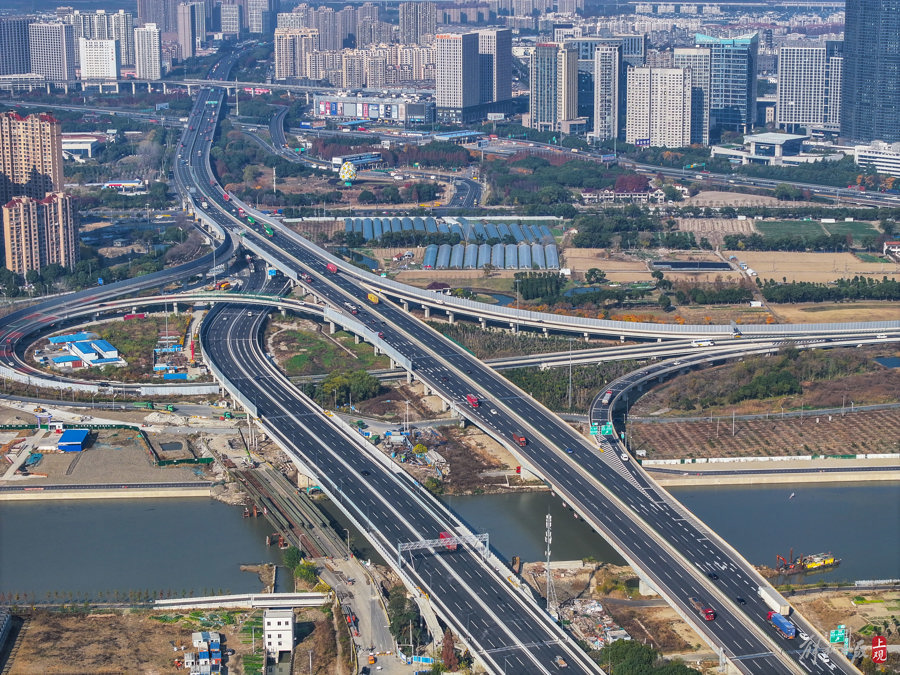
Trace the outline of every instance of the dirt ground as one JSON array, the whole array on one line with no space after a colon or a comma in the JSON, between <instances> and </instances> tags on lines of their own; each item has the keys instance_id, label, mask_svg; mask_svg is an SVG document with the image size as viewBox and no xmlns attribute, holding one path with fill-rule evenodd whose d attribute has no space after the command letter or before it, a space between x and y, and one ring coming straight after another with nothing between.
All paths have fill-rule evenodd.
<instances>
[{"instance_id":1,"label":"dirt ground","mask_svg":"<svg viewBox=\"0 0 900 675\"><path fill-rule=\"evenodd\" d=\"M773 196L765 195L754 195L742 193L713 191L702 191L695 196L686 198L679 206L698 206L721 207L730 206L735 208L751 206L776 206L784 204ZM817 206L822 205L810 202L791 202L792 206L800 205Z\"/></svg>"},{"instance_id":2,"label":"dirt ground","mask_svg":"<svg viewBox=\"0 0 900 675\"><path fill-rule=\"evenodd\" d=\"M825 283L841 278L851 278L857 275L871 275L879 279L883 276L900 280L900 265L894 264L864 262L851 253L826 253L731 251L723 252L726 256L733 254L757 272L760 278L781 281L784 276L789 281L803 281Z\"/></svg>"},{"instance_id":3,"label":"dirt ground","mask_svg":"<svg viewBox=\"0 0 900 675\"><path fill-rule=\"evenodd\" d=\"M866 626L878 626L890 645L900 644L900 634L897 623L892 620L900 613L900 590L882 591L869 591L862 589L852 591L831 591L825 590L818 592L788 594L788 599L795 608L807 618L824 634L839 624L845 624L853 633L852 644L860 637L859 630L864 630L864 636L871 637L871 632L865 630ZM884 622L888 624L886 630Z\"/></svg>"},{"instance_id":4,"label":"dirt ground","mask_svg":"<svg viewBox=\"0 0 900 675\"><path fill-rule=\"evenodd\" d=\"M748 234L756 232L752 220L743 220L719 218L678 218L677 223L678 231L693 232L697 241L702 237L706 238L715 246L721 246L724 240L724 235L731 234Z\"/></svg>"},{"instance_id":5,"label":"dirt ground","mask_svg":"<svg viewBox=\"0 0 900 675\"><path fill-rule=\"evenodd\" d=\"M853 303L830 304L824 303L811 303L780 305L769 305L781 323L821 323L867 321L896 321L900 316L900 307L894 302Z\"/></svg>"}]
</instances>

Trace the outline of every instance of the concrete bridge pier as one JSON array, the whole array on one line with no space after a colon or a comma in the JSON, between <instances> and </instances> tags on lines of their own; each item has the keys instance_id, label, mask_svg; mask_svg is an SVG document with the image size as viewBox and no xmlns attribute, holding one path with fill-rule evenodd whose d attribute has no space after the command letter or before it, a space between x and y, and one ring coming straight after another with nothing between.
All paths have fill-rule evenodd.
<instances>
[{"instance_id":1,"label":"concrete bridge pier","mask_svg":"<svg viewBox=\"0 0 900 675\"><path fill-rule=\"evenodd\" d=\"M407 370L406 379L406 380L408 384L412 383L413 379L412 372L408 371Z\"/></svg>"},{"instance_id":2,"label":"concrete bridge pier","mask_svg":"<svg viewBox=\"0 0 900 675\"><path fill-rule=\"evenodd\" d=\"M359 335L357 334L354 335L354 341L356 345L360 344L361 340Z\"/></svg>"},{"instance_id":3,"label":"concrete bridge pier","mask_svg":"<svg viewBox=\"0 0 900 675\"><path fill-rule=\"evenodd\" d=\"M336 330L336 327L334 322L329 321L328 323L329 327L329 334L335 334Z\"/></svg>"},{"instance_id":4,"label":"concrete bridge pier","mask_svg":"<svg viewBox=\"0 0 900 675\"><path fill-rule=\"evenodd\" d=\"M545 325L542 329L543 335L545 337L549 337L549 331L547 327Z\"/></svg>"},{"instance_id":5,"label":"concrete bridge pier","mask_svg":"<svg viewBox=\"0 0 900 675\"><path fill-rule=\"evenodd\" d=\"M163 94L167 94L168 92L167 83L164 82L162 85L163 89Z\"/></svg>"},{"instance_id":6,"label":"concrete bridge pier","mask_svg":"<svg viewBox=\"0 0 900 675\"><path fill-rule=\"evenodd\" d=\"M173 303L172 307L173 309L173 314L177 316L179 313L178 303L174 302Z\"/></svg>"},{"instance_id":7,"label":"concrete bridge pier","mask_svg":"<svg viewBox=\"0 0 900 675\"><path fill-rule=\"evenodd\" d=\"M131 85L132 91L132 95L135 95L136 93L136 82L132 82Z\"/></svg>"},{"instance_id":8,"label":"concrete bridge pier","mask_svg":"<svg viewBox=\"0 0 900 675\"><path fill-rule=\"evenodd\" d=\"M402 303L403 310L406 312L409 312L409 305L407 301L403 300Z\"/></svg>"},{"instance_id":9,"label":"concrete bridge pier","mask_svg":"<svg viewBox=\"0 0 900 675\"><path fill-rule=\"evenodd\" d=\"M48 95L51 94L51 87L49 81L46 86L46 92Z\"/></svg>"},{"instance_id":10,"label":"concrete bridge pier","mask_svg":"<svg viewBox=\"0 0 900 675\"><path fill-rule=\"evenodd\" d=\"M395 369L397 366L396 362L391 358L390 360L389 358L389 365L390 369Z\"/></svg>"},{"instance_id":11,"label":"concrete bridge pier","mask_svg":"<svg viewBox=\"0 0 900 675\"><path fill-rule=\"evenodd\" d=\"M442 398L441 401L441 412L445 412L450 409L450 405L448 401Z\"/></svg>"},{"instance_id":12,"label":"concrete bridge pier","mask_svg":"<svg viewBox=\"0 0 900 675\"><path fill-rule=\"evenodd\" d=\"M452 325L455 323L455 314L452 312L448 311L448 323Z\"/></svg>"},{"instance_id":13,"label":"concrete bridge pier","mask_svg":"<svg viewBox=\"0 0 900 675\"><path fill-rule=\"evenodd\" d=\"M425 319L430 318L431 312L431 308L425 304L424 309L424 315Z\"/></svg>"},{"instance_id":14,"label":"concrete bridge pier","mask_svg":"<svg viewBox=\"0 0 900 675\"><path fill-rule=\"evenodd\" d=\"M138 311L138 307L136 306L132 306L131 311L131 313L137 313Z\"/></svg>"},{"instance_id":15,"label":"concrete bridge pier","mask_svg":"<svg viewBox=\"0 0 900 675\"><path fill-rule=\"evenodd\" d=\"M482 330L486 329L487 325L486 319L484 318L479 318L480 326Z\"/></svg>"},{"instance_id":16,"label":"concrete bridge pier","mask_svg":"<svg viewBox=\"0 0 900 675\"><path fill-rule=\"evenodd\" d=\"M281 306L279 306L278 309L282 317L285 317L286 315L286 311L285 307Z\"/></svg>"},{"instance_id":17,"label":"concrete bridge pier","mask_svg":"<svg viewBox=\"0 0 900 675\"><path fill-rule=\"evenodd\" d=\"M590 340L590 336L588 332L584 332L583 335L585 342L589 342Z\"/></svg>"}]
</instances>

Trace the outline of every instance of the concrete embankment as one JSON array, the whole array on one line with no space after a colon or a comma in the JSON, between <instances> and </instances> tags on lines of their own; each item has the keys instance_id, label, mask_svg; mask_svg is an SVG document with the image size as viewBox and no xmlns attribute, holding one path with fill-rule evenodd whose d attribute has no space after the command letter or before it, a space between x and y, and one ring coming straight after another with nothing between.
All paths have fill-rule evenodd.
<instances>
[{"instance_id":1,"label":"concrete embankment","mask_svg":"<svg viewBox=\"0 0 900 675\"><path fill-rule=\"evenodd\" d=\"M9 501L39 501L62 500L123 499L148 498L176 498L211 497L211 486L199 486L188 488L139 488L117 489L67 489L51 490L40 488L18 491L0 492L0 502Z\"/></svg>"}]
</instances>

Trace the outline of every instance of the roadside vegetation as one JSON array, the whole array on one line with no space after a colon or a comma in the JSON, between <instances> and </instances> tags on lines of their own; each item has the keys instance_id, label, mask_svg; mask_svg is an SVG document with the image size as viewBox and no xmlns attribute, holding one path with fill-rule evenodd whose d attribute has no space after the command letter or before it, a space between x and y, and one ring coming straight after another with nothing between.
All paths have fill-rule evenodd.
<instances>
[{"instance_id":1,"label":"roadside vegetation","mask_svg":"<svg viewBox=\"0 0 900 675\"><path fill-rule=\"evenodd\" d=\"M649 646L634 640L618 640L607 645L600 650L589 650L588 655L610 675L686 675L695 674L700 672L687 666L678 659L667 661L663 659L658 651Z\"/></svg>"},{"instance_id":2,"label":"roadside vegetation","mask_svg":"<svg viewBox=\"0 0 900 675\"><path fill-rule=\"evenodd\" d=\"M900 300L900 281L885 276L880 280L869 277L856 276L851 279L842 278L828 284L808 282L787 282L785 278L781 283L771 279L760 281L757 277L757 283L767 301L779 303L822 302L836 302L852 300L881 300L896 301Z\"/></svg>"},{"instance_id":3,"label":"roadside vegetation","mask_svg":"<svg viewBox=\"0 0 900 675\"><path fill-rule=\"evenodd\" d=\"M381 393L382 387L378 379L374 377L364 370L340 371L330 373L321 383L306 383L301 386L301 390L324 408L341 407L347 405L352 405L373 398Z\"/></svg>"},{"instance_id":4,"label":"roadside vegetation","mask_svg":"<svg viewBox=\"0 0 900 675\"><path fill-rule=\"evenodd\" d=\"M452 324L434 321L426 321L429 326L457 343L480 359L498 358L567 351L570 347L573 351L596 348L605 344L595 341L589 342L579 339L570 340L566 337L554 336L544 337L534 333L522 331L516 334L504 329L483 329L478 326L459 322Z\"/></svg>"},{"instance_id":5,"label":"roadside vegetation","mask_svg":"<svg viewBox=\"0 0 900 675\"><path fill-rule=\"evenodd\" d=\"M612 361L588 366L573 366L572 371L572 402L570 407L568 398L569 382L569 371L567 367L559 367L542 370L538 368L519 368L500 371L502 375L554 412L582 412L589 408L595 397L613 380L635 369L638 365L632 361Z\"/></svg>"}]
</instances>

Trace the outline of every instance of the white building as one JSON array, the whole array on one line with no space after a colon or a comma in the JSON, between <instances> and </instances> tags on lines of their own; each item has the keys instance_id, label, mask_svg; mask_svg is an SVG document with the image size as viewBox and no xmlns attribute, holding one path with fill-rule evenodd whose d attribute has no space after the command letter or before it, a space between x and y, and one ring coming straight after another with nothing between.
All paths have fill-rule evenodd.
<instances>
[{"instance_id":1,"label":"white building","mask_svg":"<svg viewBox=\"0 0 900 675\"><path fill-rule=\"evenodd\" d=\"M891 144L875 141L868 145L858 145L853 148L855 161L860 167L873 167L880 173L900 177L900 142Z\"/></svg>"},{"instance_id":2,"label":"white building","mask_svg":"<svg viewBox=\"0 0 900 675\"><path fill-rule=\"evenodd\" d=\"M264 642L267 655L276 659L280 652L293 651L294 639L294 614L292 609L287 609L266 609L264 613Z\"/></svg>"},{"instance_id":3,"label":"white building","mask_svg":"<svg viewBox=\"0 0 900 675\"><path fill-rule=\"evenodd\" d=\"M710 48L698 47L689 48L683 47L673 49L673 64L675 68L690 68L691 72L692 102L691 140L692 144L709 145L710 112L710 77L711 57Z\"/></svg>"},{"instance_id":4,"label":"white building","mask_svg":"<svg viewBox=\"0 0 900 675\"><path fill-rule=\"evenodd\" d=\"M436 54L435 59L435 100L438 110L445 110L448 118L454 121L462 121L465 109L477 106L480 101L480 69L479 38L477 33L456 34L444 33L436 36L435 41Z\"/></svg>"},{"instance_id":5,"label":"white building","mask_svg":"<svg viewBox=\"0 0 900 675\"><path fill-rule=\"evenodd\" d=\"M115 40L99 39L89 39L81 38L79 42L80 64L80 79L84 81L114 81L118 79L120 62L119 57L119 50Z\"/></svg>"},{"instance_id":6,"label":"white building","mask_svg":"<svg viewBox=\"0 0 900 675\"><path fill-rule=\"evenodd\" d=\"M841 42L830 41L822 45L798 44L786 45L780 48L778 63L778 82L776 112L776 122L779 127L791 131L799 129L809 130L813 128L839 129L842 62Z\"/></svg>"},{"instance_id":7,"label":"white building","mask_svg":"<svg viewBox=\"0 0 900 675\"><path fill-rule=\"evenodd\" d=\"M158 80L162 78L162 56L160 31L155 23L147 23L143 27L135 29L135 57L136 75L137 79Z\"/></svg>"},{"instance_id":8,"label":"white building","mask_svg":"<svg viewBox=\"0 0 900 675\"><path fill-rule=\"evenodd\" d=\"M317 29L303 28L277 28L274 34L274 46L275 80L281 80L291 78L308 78L307 55L317 52L319 47L319 35Z\"/></svg>"},{"instance_id":9,"label":"white building","mask_svg":"<svg viewBox=\"0 0 900 675\"><path fill-rule=\"evenodd\" d=\"M663 147L676 148L688 146L691 142L692 97L691 69L673 68L629 68L627 78L627 99L626 142L641 147Z\"/></svg>"},{"instance_id":10,"label":"white building","mask_svg":"<svg viewBox=\"0 0 900 675\"><path fill-rule=\"evenodd\" d=\"M74 30L72 24L56 23L34 23L29 25L29 40L31 72L37 74L42 75L48 80L54 82L75 81L76 65Z\"/></svg>"},{"instance_id":11,"label":"white building","mask_svg":"<svg viewBox=\"0 0 900 675\"><path fill-rule=\"evenodd\" d=\"M594 57L594 122L593 137L597 142L614 138L618 135L619 121L619 82L621 63L621 51L619 45L603 44L596 47Z\"/></svg>"}]
</instances>

